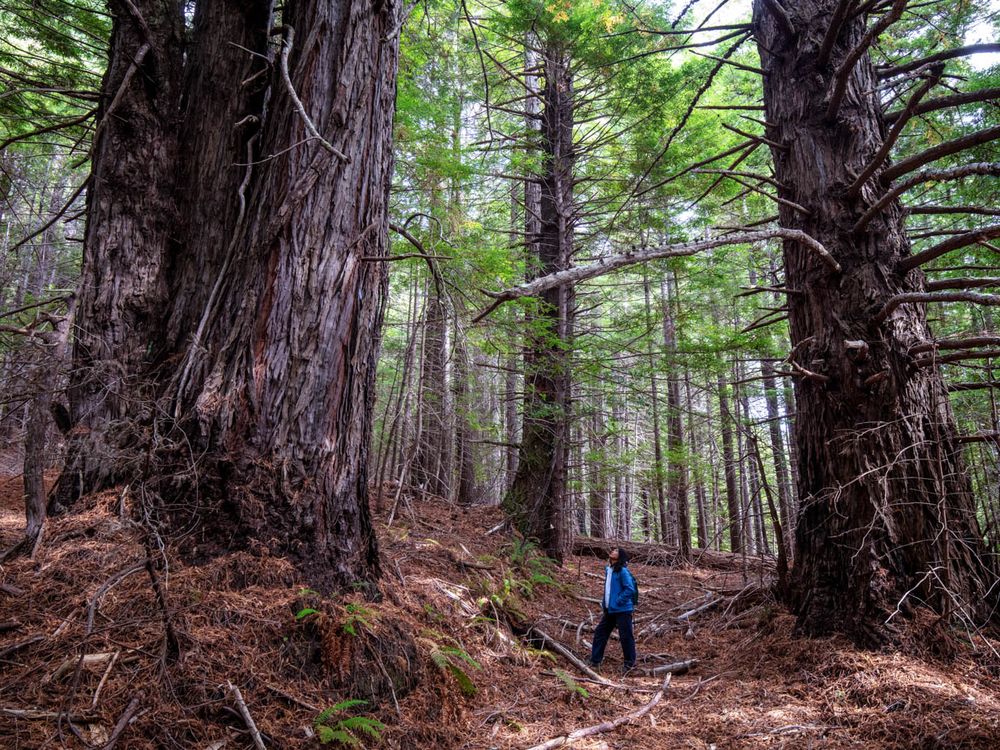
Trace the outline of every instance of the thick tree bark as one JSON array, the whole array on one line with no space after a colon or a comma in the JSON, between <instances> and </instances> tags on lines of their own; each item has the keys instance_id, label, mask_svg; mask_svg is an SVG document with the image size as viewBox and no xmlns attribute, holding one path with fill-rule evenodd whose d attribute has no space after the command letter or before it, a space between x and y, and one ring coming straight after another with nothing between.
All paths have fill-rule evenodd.
<instances>
[{"instance_id":1,"label":"thick tree bark","mask_svg":"<svg viewBox=\"0 0 1000 750\"><path fill-rule=\"evenodd\" d=\"M239 47L265 54L271 7L259 2L198 3L190 49L183 50L183 3L164 0L114 3L115 19L102 125L96 141L71 395L75 432L87 438L64 474L77 490L95 489L120 477L143 479L159 491L164 518L190 516L192 496L207 538L223 549L254 547L289 556L310 573L315 584L337 588L378 576L378 556L368 508L367 469L375 370L386 287L385 264L361 259L385 256L397 44L397 5L339 0L291 0L281 9L280 52L269 68ZM113 429L116 422L145 426L156 420L145 440L124 445ZM150 454L157 463L149 477L140 476L134 459ZM176 286L165 283L168 256ZM102 442L121 453L109 461ZM196 472L189 462L192 450L201 458ZM197 152L180 154L178 142ZM266 96L256 81L270 84Z\"/></svg>"},{"instance_id":2,"label":"thick tree bark","mask_svg":"<svg viewBox=\"0 0 1000 750\"><path fill-rule=\"evenodd\" d=\"M547 554L560 561L568 552L571 541L567 486L571 382L568 349L572 326L573 290L565 285L542 293L534 320L530 321L525 358L525 405L517 473L503 504L521 533L538 541ZM568 54L554 45L548 45L543 57L544 79L542 88L541 147L543 162L539 208L536 275L543 275L568 268L573 250L573 91Z\"/></svg>"},{"instance_id":3,"label":"thick tree bark","mask_svg":"<svg viewBox=\"0 0 1000 750\"><path fill-rule=\"evenodd\" d=\"M834 72L863 38L866 18L860 16L845 20L827 68L816 69L816 53L837 0L810 0L797 3L791 16L796 35L783 33L762 1L754 2L754 27L764 72L764 95L768 132L782 197L805 207L807 214L782 204L781 226L803 230L823 244L844 268L839 275L791 241L784 244L787 285L805 292L788 298L794 361L821 377L800 378L796 388L800 513L797 530L796 596L794 602L801 629L809 633L845 632L859 643L879 643L892 636L885 623L898 608L909 609L913 595L942 612L977 622L990 616L996 593L988 596L990 576L968 481L963 467L947 394L938 367L915 367L909 348L931 339L922 305L901 305L882 323L875 316L893 294L922 290L922 272L899 272L898 262L910 253L898 199L887 204L859 235L849 230L882 193L877 175L852 201L845 190L878 151L884 136L876 74L866 51L850 68L840 105L833 114L826 98L834 88Z\"/></svg>"},{"instance_id":4,"label":"thick tree bark","mask_svg":"<svg viewBox=\"0 0 1000 750\"><path fill-rule=\"evenodd\" d=\"M73 345L73 366L68 389L70 414L74 427L67 440L66 462L52 508L70 504L81 494L113 483L125 468L141 422L148 421L153 394L145 378L163 331L162 312L169 296L163 273L178 217L174 200L177 151L177 108L182 88L184 27L181 4L167 0L145 0L135 5L119 0L112 0L113 23L109 64L103 80L86 210L87 222Z\"/></svg>"}]
</instances>

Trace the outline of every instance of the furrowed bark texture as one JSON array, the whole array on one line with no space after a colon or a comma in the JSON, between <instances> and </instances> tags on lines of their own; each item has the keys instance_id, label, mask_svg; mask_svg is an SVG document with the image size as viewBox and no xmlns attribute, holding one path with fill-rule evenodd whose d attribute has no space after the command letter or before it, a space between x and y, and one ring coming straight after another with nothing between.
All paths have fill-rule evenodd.
<instances>
[{"instance_id":1,"label":"furrowed bark texture","mask_svg":"<svg viewBox=\"0 0 1000 750\"><path fill-rule=\"evenodd\" d=\"M254 548L291 556L316 584L339 588L378 577L378 556L368 508L367 467L375 371L387 282L385 264L360 259L385 256L397 50L397 4L340 0L290 0L274 22L270 2L196 2L188 47L182 47L184 3L174 0L112 2L115 18L111 57L104 86L105 116L96 142L71 394L75 433L87 439L66 471L77 491L103 488L117 479L141 479L159 490L165 516L204 522L202 551ZM116 419L141 426L109 461ZM200 457L196 472L189 463L192 451ZM289 87L281 53L287 48Z\"/></svg>"},{"instance_id":2,"label":"furrowed bark texture","mask_svg":"<svg viewBox=\"0 0 1000 750\"><path fill-rule=\"evenodd\" d=\"M360 260L387 254L387 194L392 163L391 139L397 48L393 5L306 0L287 4L283 16L285 45L292 27L295 41L289 59L290 80L309 117L324 139L348 158L341 159L313 140L277 70L265 119L261 153L275 156L254 172L244 258L229 270L232 275L206 333L205 348L213 354L206 377L180 393L184 413L196 417L200 438L222 461L223 495L228 498L219 522L232 524L235 535L257 540L274 551L294 555L341 586L374 578L378 572L378 555L368 507L367 461L374 393L374 378L387 283L385 265Z\"/></svg>"},{"instance_id":3,"label":"furrowed bark texture","mask_svg":"<svg viewBox=\"0 0 1000 750\"><path fill-rule=\"evenodd\" d=\"M571 535L566 481L569 437L570 379L568 348L571 331L572 288L563 286L548 290L540 296L537 316L529 322L528 341L525 354L525 382L526 400L518 462L517 474L505 500L505 507L519 529L526 537L536 539L547 554L560 561L570 551ZM550 47L544 53L543 107L541 136L544 168L541 183L539 232L536 245L538 252L535 272L539 276L568 268L572 252L573 118L572 80L566 51Z\"/></svg>"},{"instance_id":4,"label":"furrowed bark texture","mask_svg":"<svg viewBox=\"0 0 1000 750\"><path fill-rule=\"evenodd\" d=\"M162 332L160 313L168 296L162 273L177 215L173 199L177 145L176 116L182 81L183 21L180 4L171 0L142 0L134 6L143 18L138 18L122 0L113 0L108 5L114 16L108 66L102 84L102 102L95 136L86 211L87 221L73 348L73 364L68 391L73 429L67 438L66 463L55 499L67 507L81 494L106 486L122 471L121 458L130 443L135 420L148 418L150 394L141 381Z\"/></svg>"},{"instance_id":5,"label":"furrowed bark texture","mask_svg":"<svg viewBox=\"0 0 1000 750\"><path fill-rule=\"evenodd\" d=\"M780 225L805 231L828 248L844 269L838 275L794 243L784 243L787 286L805 291L789 298L791 335L797 364L826 378L799 378L796 390L800 515L798 519L795 605L801 629L809 633L844 632L860 643L879 643L892 636L885 623L908 591L942 611L977 620L987 616L988 572L968 481L960 459L950 407L938 367L915 368L909 347L931 338L922 305L902 305L881 325L872 320L889 296L923 288L922 273L899 274L895 264L909 253L899 202L894 201L856 237L849 229L880 194L879 171L853 202L846 197L846 189L878 150L884 136L874 71L867 51L854 66L836 117L825 119L834 70L863 37L866 18L856 17L844 23L827 68L815 69L816 50L836 5L836 0L803 0L790 13L797 34L787 37L760 1L754 2L754 27L763 68L767 137L782 147L772 147L776 179L785 187L781 196L805 207L808 215L782 204Z\"/></svg>"}]
</instances>

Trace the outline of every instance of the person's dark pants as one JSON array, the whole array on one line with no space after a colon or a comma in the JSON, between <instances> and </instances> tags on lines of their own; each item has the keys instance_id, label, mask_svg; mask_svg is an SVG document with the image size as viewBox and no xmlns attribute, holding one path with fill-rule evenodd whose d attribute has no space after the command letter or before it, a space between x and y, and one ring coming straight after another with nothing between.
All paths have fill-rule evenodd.
<instances>
[{"instance_id":1,"label":"person's dark pants","mask_svg":"<svg viewBox=\"0 0 1000 750\"><path fill-rule=\"evenodd\" d=\"M633 612L612 613L605 611L603 616L595 631L592 648L591 663L596 666L602 662L606 645L613 630L617 626L623 653L625 669L630 669L635 666L636 656L635 642L633 632Z\"/></svg>"}]
</instances>

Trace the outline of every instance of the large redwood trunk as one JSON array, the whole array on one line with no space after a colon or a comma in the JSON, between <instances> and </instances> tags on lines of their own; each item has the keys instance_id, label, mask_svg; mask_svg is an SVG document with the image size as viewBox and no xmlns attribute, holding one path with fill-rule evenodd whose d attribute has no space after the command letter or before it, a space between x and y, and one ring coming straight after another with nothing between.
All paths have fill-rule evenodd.
<instances>
[{"instance_id":1,"label":"large redwood trunk","mask_svg":"<svg viewBox=\"0 0 1000 750\"><path fill-rule=\"evenodd\" d=\"M571 540L567 491L566 487L569 436L570 382L569 340L571 336L573 293L570 287L558 287L542 293L536 317L530 321L525 358L525 409L516 475L503 504L522 534L538 541L547 554L560 561L569 551ZM541 136L544 170L541 181L539 233L535 245L538 252L535 273L542 276L569 267L573 240L573 89L567 51L550 44L544 53L543 106Z\"/></svg>"},{"instance_id":2,"label":"large redwood trunk","mask_svg":"<svg viewBox=\"0 0 1000 750\"><path fill-rule=\"evenodd\" d=\"M789 12L797 33L787 36L760 0L754 3L754 27L762 63L768 138L781 146L772 148L777 180L783 185L782 197L803 206L808 214L782 204L781 225L805 231L824 245L842 265L843 273L836 273L803 247L786 241L784 251L787 285L804 293L788 296L794 361L814 375L797 379L796 395L800 514L797 530L796 593L794 604L805 633L845 632L861 643L879 643L892 635L885 623L900 605L905 612L916 598L942 611L977 621L989 613L987 570L969 485L961 460L947 394L937 367L919 367L907 350L931 337L921 305L902 305L882 323L875 316L891 295L922 288L922 272L899 273L896 263L910 253L898 200L889 205L861 234L853 235L850 228L882 192L877 177L851 201L845 191L882 145L884 130L878 97L878 82L867 52L854 66L840 110L831 120L826 115L834 73L848 52L862 40L866 19L858 17L845 21L828 66L818 70L814 61L838 0L802 0Z\"/></svg>"},{"instance_id":3,"label":"large redwood trunk","mask_svg":"<svg viewBox=\"0 0 1000 750\"><path fill-rule=\"evenodd\" d=\"M115 17L109 49L109 64L102 83L103 94L94 141L90 182L87 194L87 222L73 343L73 359L68 396L73 427L67 442L67 460L52 507L68 505L81 494L111 484L121 475L140 422L150 419L151 390L144 377L163 331L161 313L168 296L163 274L177 217L174 199L177 150L177 107L182 85L183 21L181 4L167 0L140 2L141 19L121 0L108 3Z\"/></svg>"},{"instance_id":4,"label":"large redwood trunk","mask_svg":"<svg viewBox=\"0 0 1000 750\"><path fill-rule=\"evenodd\" d=\"M148 480L160 493L165 517L195 514L205 523L203 550L254 547L291 556L321 584L341 587L378 576L378 556L368 508L367 468L375 369L386 290L385 254L397 46L397 5L346 0L291 0L281 10L281 33L268 48L272 9L269 2L198 2L188 52L181 49L183 2L144 0L117 9L105 100L120 99L114 117L105 117L94 158L75 365L113 368L115 390L103 393L84 372L73 385L75 432L89 436L91 448L78 451L85 465L101 459L101 475L70 466L77 489L90 491L120 478ZM142 425L146 439L108 460L97 448L114 419ZM130 86L120 85L144 41L149 27L152 47ZM285 80L278 44L290 46L287 70L306 119ZM129 459L149 455L153 459L147 479Z\"/></svg>"}]
</instances>

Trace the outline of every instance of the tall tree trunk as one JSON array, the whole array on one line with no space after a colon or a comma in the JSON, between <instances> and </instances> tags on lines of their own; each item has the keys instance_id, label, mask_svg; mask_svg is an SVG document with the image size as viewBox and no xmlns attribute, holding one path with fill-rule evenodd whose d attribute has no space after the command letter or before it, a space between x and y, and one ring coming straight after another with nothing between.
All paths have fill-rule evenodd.
<instances>
[{"instance_id":1,"label":"tall tree trunk","mask_svg":"<svg viewBox=\"0 0 1000 750\"><path fill-rule=\"evenodd\" d=\"M536 539L549 555L560 562L569 551L572 541L567 490L571 381L568 348L572 325L573 293L571 287L561 286L542 293L535 319L531 323L525 358L525 405L517 473L505 500L506 510L523 534ZM568 53L556 45L548 44L543 55L544 81L542 88L541 145L544 171L540 181L537 274L542 275L569 268L573 247L573 92Z\"/></svg>"},{"instance_id":2,"label":"tall tree trunk","mask_svg":"<svg viewBox=\"0 0 1000 750\"><path fill-rule=\"evenodd\" d=\"M654 354L652 339L652 323L650 286L647 268L643 266L643 283L645 311L645 322L648 333L647 340L647 358L649 367L651 414L652 423L654 460L652 480L655 492L650 497L655 497L663 536L660 542L669 543L668 530L673 526L669 523L667 497L664 491L664 484L667 474L662 450L657 377L658 361Z\"/></svg>"},{"instance_id":3,"label":"tall tree trunk","mask_svg":"<svg viewBox=\"0 0 1000 750\"><path fill-rule=\"evenodd\" d=\"M688 498L688 469L685 451L681 399L681 380L678 374L679 368L676 359L677 346L675 297L676 293L676 277L671 294L668 278L662 277L660 286L663 321L663 336L665 353L669 359L670 374L668 381L668 457L669 461L668 478L668 501L671 511L672 538L677 541L678 553L681 559L689 559L691 553L690 508Z\"/></svg>"},{"instance_id":4,"label":"tall tree trunk","mask_svg":"<svg viewBox=\"0 0 1000 750\"><path fill-rule=\"evenodd\" d=\"M606 469L608 441L603 410L604 406L602 395L599 390L592 401L592 413L590 429L590 454L592 458L588 467L588 478L590 521L590 536L604 538L612 535L611 530L608 496L608 478Z\"/></svg>"},{"instance_id":5,"label":"tall tree trunk","mask_svg":"<svg viewBox=\"0 0 1000 750\"><path fill-rule=\"evenodd\" d=\"M109 64L104 76L86 208L86 227L73 346L73 362L68 389L70 415L74 426L66 445L66 462L51 509L70 505L79 495L115 482L141 423L149 420L153 394L145 381L156 343L162 340L162 312L169 296L163 273L178 215L174 200L177 159L177 106L182 89L184 24L181 3L152 0L137 3L135 15L124 0L110 1L113 18Z\"/></svg>"},{"instance_id":6,"label":"tall tree trunk","mask_svg":"<svg viewBox=\"0 0 1000 750\"><path fill-rule=\"evenodd\" d=\"M424 342L421 363L419 396L420 400L420 424L410 476L413 483L428 494L445 497L449 496L450 478L446 471L446 445L451 436L446 417L448 411L446 401L447 384L446 371L447 349L447 308L438 290L432 290L425 309L424 328Z\"/></svg>"},{"instance_id":7,"label":"tall tree trunk","mask_svg":"<svg viewBox=\"0 0 1000 750\"><path fill-rule=\"evenodd\" d=\"M145 428L153 418L153 396L162 396L156 427L143 445L157 456L155 476L143 477L161 494L163 515L188 514L194 484L205 535L224 549L254 546L290 556L317 584L340 588L378 576L378 556L368 508L367 469L375 370L387 279L385 264L362 259L385 256L398 29L395 5L344 0L290 0L282 9L282 52L266 74L271 90L209 105L215 86L238 86L249 62L229 57L229 46L267 38L269 10L256 3L219 2L198 12L190 54L184 56L182 3L155 0L115 3L111 59L103 90L116 111L105 112L96 143L74 361L76 375L71 391L74 422L91 443L66 472L77 489L93 489L114 479L98 440L136 456L135 445L115 445L114 421L124 418ZM233 232L222 257L179 257L173 267L181 276L221 269L208 295L186 286L169 297L164 271L168 252L198 256L196 232L223 239ZM197 169L179 156L177 141L205 146L207 183L196 189L227 195L231 204L204 215L186 199L178 199L175 184L202 185ZM251 140L232 120L257 105L260 161L238 177L224 169ZM184 61L190 65L184 115L177 109ZM148 372L157 345L180 347L157 358L157 372ZM216 55L198 53L206 34L213 39ZM188 463L191 449L202 457L196 473ZM225 130L218 142L197 127ZM135 463L118 462L118 473L135 472ZM227 264L228 250L238 250L238 261ZM216 220L223 228L198 225Z\"/></svg>"},{"instance_id":8,"label":"tall tree trunk","mask_svg":"<svg viewBox=\"0 0 1000 750\"><path fill-rule=\"evenodd\" d=\"M722 456L726 490L726 501L730 547L730 552L737 553L743 552L742 517L734 451L732 426L733 422L727 383L721 372L717 377L717 386L720 408L720 428L722 439Z\"/></svg>"},{"instance_id":9,"label":"tall tree trunk","mask_svg":"<svg viewBox=\"0 0 1000 750\"><path fill-rule=\"evenodd\" d=\"M784 438L781 427L782 416L779 410L776 378L771 362L762 359L760 364L764 387L769 431L776 481L776 488L778 499L778 509L782 528L786 530L791 528L790 522L793 517L791 508L790 487ZM786 539L786 554L791 561L792 555L791 545Z\"/></svg>"},{"instance_id":10,"label":"tall tree trunk","mask_svg":"<svg viewBox=\"0 0 1000 750\"><path fill-rule=\"evenodd\" d=\"M902 272L897 263L910 253L899 202L894 200L858 234L850 230L883 191L877 176L852 200L846 189L865 168L884 141L877 75L867 51L850 68L845 94L837 112L825 119L836 71L866 33L864 14L845 19L827 68L817 69L817 43L822 40L838 0L802 0L791 15L797 34L788 36L761 0L754 1L754 27L763 69L766 119L781 196L804 207L805 215L782 203L780 225L804 231L824 245L844 269L838 274L794 241L783 243L787 285L804 293L789 298L791 336L796 360L817 376L799 379L796 389L800 511L797 533L797 595L793 601L802 630L814 634L841 631L861 643L879 643L892 636L886 623L898 608L909 609L913 595L944 613L980 621L993 615L995 602L968 480L962 462L948 398L938 366L918 366L909 348L932 338L922 304L904 304L881 322L876 315L893 295L923 289L924 277L921 271Z\"/></svg>"}]
</instances>

